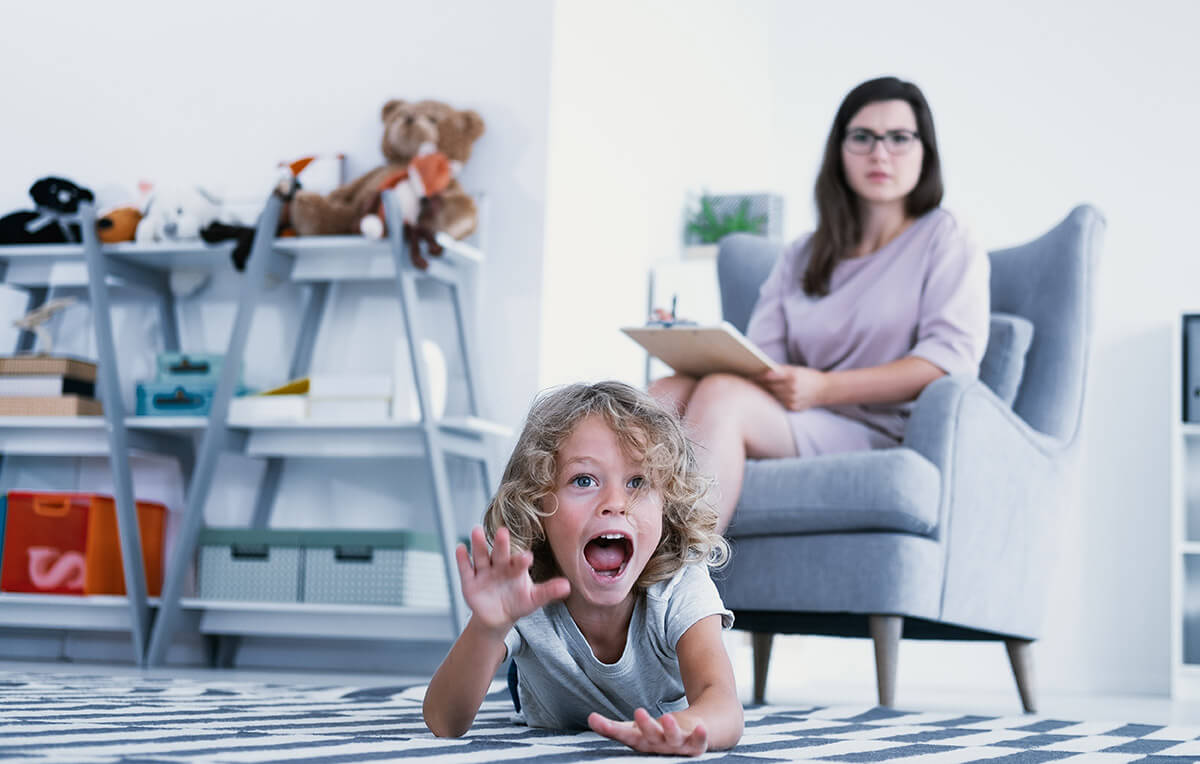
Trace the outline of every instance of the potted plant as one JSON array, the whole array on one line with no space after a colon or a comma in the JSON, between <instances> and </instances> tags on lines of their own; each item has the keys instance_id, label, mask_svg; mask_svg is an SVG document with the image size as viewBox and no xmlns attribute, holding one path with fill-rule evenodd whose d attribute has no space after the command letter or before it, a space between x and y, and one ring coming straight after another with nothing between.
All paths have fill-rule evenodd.
<instances>
[{"instance_id":1,"label":"potted plant","mask_svg":"<svg viewBox=\"0 0 1200 764\"><path fill-rule=\"evenodd\" d=\"M734 212L721 214L712 196L706 194L700 197L700 207L687 223L686 228L689 245L685 247L685 257L715 257L719 240L730 233L745 232L763 235L766 231L767 215L750 216L750 198L742 198Z\"/></svg>"}]
</instances>

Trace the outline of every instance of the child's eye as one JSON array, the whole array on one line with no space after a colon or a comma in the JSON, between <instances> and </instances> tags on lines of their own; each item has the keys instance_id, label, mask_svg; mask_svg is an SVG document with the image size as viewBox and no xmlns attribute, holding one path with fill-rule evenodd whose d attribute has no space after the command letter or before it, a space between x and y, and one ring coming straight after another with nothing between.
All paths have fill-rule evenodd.
<instances>
[{"instance_id":1,"label":"child's eye","mask_svg":"<svg viewBox=\"0 0 1200 764\"><path fill-rule=\"evenodd\" d=\"M595 480L589 475L579 475L571 479L570 484L580 488L589 488L595 486Z\"/></svg>"},{"instance_id":2,"label":"child's eye","mask_svg":"<svg viewBox=\"0 0 1200 764\"><path fill-rule=\"evenodd\" d=\"M628 485L635 490L641 488L645 483L645 477L641 476L635 476L637 477L631 478Z\"/></svg>"}]
</instances>

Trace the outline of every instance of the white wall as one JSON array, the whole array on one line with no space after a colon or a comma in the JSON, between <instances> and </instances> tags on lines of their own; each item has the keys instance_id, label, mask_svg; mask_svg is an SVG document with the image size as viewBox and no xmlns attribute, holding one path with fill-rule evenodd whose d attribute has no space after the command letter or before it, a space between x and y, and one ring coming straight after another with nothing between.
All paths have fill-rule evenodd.
<instances>
[{"instance_id":1,"label":"white wall","mask_svg":"<svg viewBox=\"0 0 1200 764\"><path fill-rule=\"evenodd\" d=\"M932 102L942 150L949 207L968 220L989 250L1031 239L1050 227L1080 201L1097 204L1110 221L1099 283L1095 344L1085 416L1083 478L1078 504L1064 508L1045 637L1036 647L1040 687L1059 692L1166 692L1168 679L1168 326L1179 308L1196 306L1200 270L1188 224L1200 199L1191 131L1200 121L1200 61L1191 37L1200 20L1200 6L1180 0L1127 5L1019 2L999 5L938 0L916 4L763 2L604 4L560 3L555 22L541 383L607 376L641 381L641 357L614 328L642 317L647 263L677 249L680 210L686 191L771 189L785 194L789 239L813 226L812 187L829 123L841 98L855 83L885 73L917 81ZM995 646L905 643L899 687L912 683L1007 690L1013 686L1004 652ZM869 653L843 640L808 640L797 668L816 680L856 673L870 678Z\"/></svg>"},{"instance_id":2,"label":"white wall","mask_svg":"<svg viewBox=\"0 0 1200 764\"><path fill-rule=\"evenodd\" d=\"M114 186L133 193L142 177L162 183L202 183L229 195L265 199L276 162L319 152L345 152L349 179L382 162L380 109L388 98L434 98L480 112L487 126L460 178L468 190L487 192L486 262L479 273L481 382L485 413L508 425L519 423L535 385L544 210L552 5L548 0L429 2L207 2L198 7L121 0L101 6L76 2L67 9L34 3L10 4L1 13L8 33L0 52L7 107L0 125L0 211L29 208L28 187L38 176L62 174L119 202ZM376 461L288 465L274 521L276 525L431 526L427 477L422 470ZM391 371L396 309L387 284L338 285L314 354L314 371ZM258 387L280 383L286 375L302 290L287 284L269 291L255 316L245 370L246 383ZM240 279L232 274L180 305L184 350L220 352L228 339ZM145 300L122 296L116 320L126 404L132 404L134 381L152 375L154 351L162 346ZM7 459L1 479L3 487L104 488L103 464ZM210 522L245 522L262 465L224 456L207 510ZM59 350L94 354L87 308L80 304L58 318ZM179 476L168 467L138 469L137 490L145 498L161 497L180 509ZM463 522L478 521L484 502L478 495L465 506ZM440 311L430 321L447 323Z\"/></svg>"},{"instance_id":3,"label":"white wall","mask_svg":"<svg viewBox=\"0 0 1200 764\"><path fill-rule=\"evenodd\" d=\"M678 256L684 222L682 201L687 190L761 191L769 181L772 94L767 76L767 21L764 3L721 0L686 2L618 0L604 3L560 3L556 6L552 79L545 267L543 272L540 383L542 387L585 379L615 378L641 383L645 359L637 345L615 329L645 322L648 266L655 259Z\"/></svg>"}]
</instances>

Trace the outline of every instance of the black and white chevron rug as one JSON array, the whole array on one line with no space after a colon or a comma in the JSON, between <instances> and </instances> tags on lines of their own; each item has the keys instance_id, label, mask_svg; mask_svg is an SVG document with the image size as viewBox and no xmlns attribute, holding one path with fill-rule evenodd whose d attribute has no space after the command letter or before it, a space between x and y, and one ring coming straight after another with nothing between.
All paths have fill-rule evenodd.
<instances>
[{"instance_id":1,"label":"black and white chevron rug","mask_svg":"<svg viewBox=\"0 0 1200 764\"><path fill-rule=\"evenodd\" d=\"M458 739L436 739L426 730L420 715L424 685L376 687L283 684L129 675L8 673L0 673L0 761L61 762L386 762L575 762L647 760L618 744L588 732L561 732L514 726L506 687L496 682L469 735ZM747 708L745 734L734 751L709 753L700 759L743 762L796 761L1045 762L1059 760L1106 762L1200 762L1200 728L1112 722L1081 722L1030 716L1003 717L904 711L867 707L765 706Z\"/></svg>"}]
</instances>

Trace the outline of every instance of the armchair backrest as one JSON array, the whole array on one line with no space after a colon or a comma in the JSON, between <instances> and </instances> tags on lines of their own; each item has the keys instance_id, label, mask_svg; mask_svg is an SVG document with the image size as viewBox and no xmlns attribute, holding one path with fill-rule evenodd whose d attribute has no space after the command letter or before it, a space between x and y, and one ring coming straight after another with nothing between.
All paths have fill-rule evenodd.
<instances>
[{"instance_id":1,"label":"armchair backrest","mask_svg":"<svg viewBox=\"0 0 1200 764\"><path fill-rule=\"evenodd\" d=\"M1092 323L1095 269L1105 226L1104 216L1090 204L1074 208L1062 223L1032 242L990 253L992 313L1021 316L1033 324L1032 341L1024 359L1024 367L1013 408L1031 427L1069 443L1073 440L1080 421ZM780 243L749 234L733 234L721 239L717 263L723 317L744 333L761 285L785 247ZM993 379L983 380L995 389Z\"/></svg>"},{"instance_id":2,"label":"armchair backrest","mask_svg":"<svg viewBox=\"0 0 1200 764\"><path fill-rule=\"evenodd\" d=\"M749 234L739 233L725 236L720 240L717 259L717 271L723 318L744 333L759 294L759 290L784 248L780 242Z\"/></svg>"},{"instance_id":3,"label":"armchair backrest","mask_svg":"<svg viewBox=\"0 0 1200 764\"><path fill-rule=\"evenodd\" d=\"M1077 433L1081 415L1093 319L1095 272L1106 222L1103 215L1093 206L1081 205L1072 210L1060 224L1030 243L991 252L991 310L1023 316L1034 325L1031 345L1026 355L1024 375L1013 408L1032 427L1069 444Z\"/></svg>"}]
</instances>

